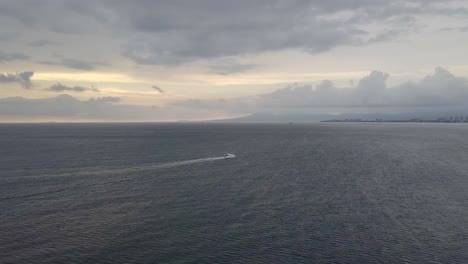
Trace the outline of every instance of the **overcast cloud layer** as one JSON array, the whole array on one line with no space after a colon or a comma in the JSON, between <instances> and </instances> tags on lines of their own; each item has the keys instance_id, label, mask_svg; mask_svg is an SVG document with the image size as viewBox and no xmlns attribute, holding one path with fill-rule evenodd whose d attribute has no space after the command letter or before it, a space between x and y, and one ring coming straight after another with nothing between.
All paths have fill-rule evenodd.
<instances>
[{"instance_id":1,"label":"overcast cloud layer","mask_svg":"<svg viewBox=\"0 0 468 264\"><path fill-rule=\"evenodd\" d=\"M61 0L0 0L0 116L11 118L45 117L82 118L101 120L164 120L216 118L261 113L392 113L465 111L467 98L468 54L464 45L468 40L468 0L437 0L268 0L234 1L196 0L191 1ZM422 79L422 75L440 64L456 74L440 67ZM342 85L352 79L354 84Z\"/></svg>"},{"instance_id":2,"label":"overcast cloud layer","mask_svg":"<svg viewBox=\"0 0 468 264\"><path fill-rule=\"evenodd\" d=\"M119 45L120 54L138 64L175 64L198 60L240 55L245 55L287 49L301 49L311 53L324 52L341 45L362 45L378 41L387 41L395 38L401 34L408 34L423 26L417 23L417 17L423 15L440 16L467 16L467 9L454 4L461 2L449 0L443 2L432 0L354 0L350 1L334 0L330 1L296 0L215 1L211 0L177 1L132 1L114 0L80 1L66 0L62 1L46 0L39 2L32 0L24 0L14 1L2 0L0 4L0 17L4 24L0 33L5 41L13 41L28 38L29 45L35 47L53 46L57 47L67 43L69 39L77 41L76 36L101 35L108 39L96 39L107 45ZM90 70L103 63L93 61L87 55L88 61L84 61L78 57L58 58L54 61L48 60L41 62L61 65L75 69ZM34 54L25 54L22 49L0 52L0 61L34 59ZM18 29L31 32L31 36L19 34ZM42 38L33 32L44 33ZM74 52L70 52L61 56L71 56ZM100 44L96 48L103 48Z\"/></svg>"}]
</instances>

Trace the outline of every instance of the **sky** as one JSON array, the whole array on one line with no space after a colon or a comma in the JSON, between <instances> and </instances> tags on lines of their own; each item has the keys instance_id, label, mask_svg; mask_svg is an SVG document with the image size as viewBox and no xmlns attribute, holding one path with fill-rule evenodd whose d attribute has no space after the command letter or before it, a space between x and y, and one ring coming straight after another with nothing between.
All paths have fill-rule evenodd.
<instances>
[{"instance_id":1,"label":"sky","mask_svg":"<svg viewBox=\"0 0 468 264\"><path fill-rule=\"evenodd\" d=\"M0 122L87 121L163 121L227 119L256 114L319 115L424 113L468 113L468 1L402 0L261 0L239 1L199 0L143 0L135 1L113 0L0 0Z\"/></svg>"}]
</instances>

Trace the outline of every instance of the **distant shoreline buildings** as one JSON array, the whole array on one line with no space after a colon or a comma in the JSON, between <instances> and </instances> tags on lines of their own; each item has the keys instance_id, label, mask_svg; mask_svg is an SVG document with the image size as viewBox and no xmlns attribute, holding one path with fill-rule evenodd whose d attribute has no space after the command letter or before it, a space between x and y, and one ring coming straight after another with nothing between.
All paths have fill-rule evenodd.
<instances>
[{"instance_id":1,"label":"distant shoreline buildings","mask_svg":"<svg viewBox=\"0 0 468 264\"><path fill-rule=\"evenodd\" d=\"M468 116L451 116L447 117L442 117L435 119L414 118L412 119L404 119L386 120L381 118L371 119L352 118L340 119L334 119L319 121L322 122L401 122L424 123L468 123Z\"/></svg>"}]
</instances>

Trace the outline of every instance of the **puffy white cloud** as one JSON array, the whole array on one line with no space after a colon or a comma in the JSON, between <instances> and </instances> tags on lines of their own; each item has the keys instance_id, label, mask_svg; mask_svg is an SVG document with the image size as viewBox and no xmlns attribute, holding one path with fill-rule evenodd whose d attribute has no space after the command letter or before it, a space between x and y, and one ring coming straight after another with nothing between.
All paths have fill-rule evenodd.
<instances>
[{"instance_id":1,"label":"puffy white cloud","mask_svg":"<svg viewBox=\"0 0 468 264\"><path fill-rule=\"evenodd\" d=\"M433 74L427 76L417 82L408 82L392 87L387 87L386 82L390 74L377 71L373 71L367 76L361 79L355 87L348 87L336 88L331 81L325 81L315 87L308 85L287 87L259 97L259 103L265 107L313 108L344 108L351 107L368 108L391 107L424 107L429 108L439 106L452 106L464 104L468 98L468 83L467 79L455 76L443 68L438 67Z\"/></svg>"}]
</instances>

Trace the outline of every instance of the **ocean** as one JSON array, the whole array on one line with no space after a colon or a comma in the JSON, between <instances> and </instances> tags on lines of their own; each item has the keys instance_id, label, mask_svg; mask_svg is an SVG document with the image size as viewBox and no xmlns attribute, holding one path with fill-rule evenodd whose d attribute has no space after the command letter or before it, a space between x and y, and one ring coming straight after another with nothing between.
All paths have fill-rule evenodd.
<instances>
[{"instance_id":1,"label":"ocean","mask_svg":"<svg viewBox=\"0 0 468 264\"><path fill-rule=\"evenodd\" d=\"M261 124L192 123L160 123L124 124L96 124L0 124L0 263L468 263L468 124L357 123ZM224 153L235 153L236 159L222 159Z\"/></svg>"}]
</instances>

